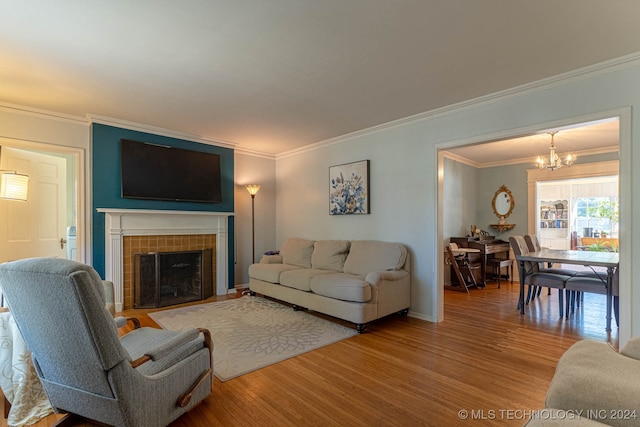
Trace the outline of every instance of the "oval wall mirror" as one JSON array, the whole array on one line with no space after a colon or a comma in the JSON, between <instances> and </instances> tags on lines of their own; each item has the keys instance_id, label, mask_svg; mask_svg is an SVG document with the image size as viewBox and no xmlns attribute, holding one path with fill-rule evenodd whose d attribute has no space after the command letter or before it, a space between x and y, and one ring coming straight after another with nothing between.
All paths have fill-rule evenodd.
<instances>
[{"instance_id":1,"label":"oval wall mirror","mask_svg":"<svg viewBox=\"0 0 640 427\"><path fill-rule=\"evenodd\" d=\"M501 219L507 218L512 212L515 206L515 202L513 196L511 192L507 187L503 185L496 192L493 198L492 203L493 210L496 216Z\"/></svg>"}]
</instances>

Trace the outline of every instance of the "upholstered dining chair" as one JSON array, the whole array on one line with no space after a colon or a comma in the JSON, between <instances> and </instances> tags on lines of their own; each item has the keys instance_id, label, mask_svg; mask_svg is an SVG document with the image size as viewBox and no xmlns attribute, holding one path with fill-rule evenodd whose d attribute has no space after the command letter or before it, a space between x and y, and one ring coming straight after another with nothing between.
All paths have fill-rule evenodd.
<instances>
[{"instance_id":1,"label":"upholstered dining chair","mask_svg":"<svg viewBox=\"0 0 640 427\"><path fill-rule=\"evenodd\" d=\"M525 304L529 304L534 287L539 286L559 289L559 315L563 318L564 309L563 304L564 298L563 298L565 283L571 276L562 274L552 273L544 271L540 271L538 262L527 262L524 262L524 272L519 267L520 280L524 281L523 283L528 286L527 296L525 300ZM523 236L510 236L509 241L513 251L516 256L528 254L530 252Z\"/></svg>"},{"instance_id":2,"label":"upholstered dining chair","mask_svg":"<svg viewBox=\"0 0 640 427\"><path fill-rule=\"evenodd\" d=\"M568 318L571 311L580 304L581 298L585 292L606 295L607 293L607 273L602 271L581 271L565 282L566 302L566 308L565 315ZM613 310L616 323L619 324L619 270L616 268L613 274L612 281Z\"/></svg>"},{"instance_id":3,"label":"upholstered dining chair","mask_svg":"<svg viewBox=\"0 0 640 427\"><path fill-rule=\"evenodd\" d=\"M556 268L552 267L551 263L545 267L544 263L539 263L539 271L544 272L564 275L573 276L578 272L570 269ZM539 240L536 234L528 234L524 236L529 252L534 252L542 250ZM532 297L540 294L541 288L537 287L532 293ZM549 295L551 291L549 287Z\"/></svg>"},{"instance_id":4,"label":"upholstered dining chair","mask_svg":"<svg viewBox=\"0 0 640 427\"><path fill-rule=\"evenodd\" d=\"M146 327L135 329L119 338L115 320L105 307L105 298L102 280L92 267L73 261L55 258L32 258L0 264L0 284L19 330L30 351L37 374L55 411L72 414L107 425L132 427L151 426L165 426L196 405L210 394L213 382L212 369L212 346L209 332L203 329L191 329L179 332Z\"/></svg>"}]
</instances>

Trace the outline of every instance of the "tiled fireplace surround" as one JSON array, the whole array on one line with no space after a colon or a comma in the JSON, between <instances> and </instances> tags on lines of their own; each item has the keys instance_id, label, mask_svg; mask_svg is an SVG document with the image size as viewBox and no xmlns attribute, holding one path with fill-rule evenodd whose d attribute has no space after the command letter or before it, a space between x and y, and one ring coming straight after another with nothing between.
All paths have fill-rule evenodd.
<instances>
[{"instance_id":1,"label":"tiled fireplace surround","mask_svg":"<svg viewBox=\"0 0 640 427\"><path fill-rule=\"evenodd\" d=\"M227 243L228 229L228 216L234 214L216 212L114 209L98 208L98 212L105 213L105 279L114 282L115 305L116 311L133 308L133 271L132 253L139 252L189 250L208 248L214 248L214 278L216 294L220 295L228 293L228 247Z\"/></svg>"}]
</instances>

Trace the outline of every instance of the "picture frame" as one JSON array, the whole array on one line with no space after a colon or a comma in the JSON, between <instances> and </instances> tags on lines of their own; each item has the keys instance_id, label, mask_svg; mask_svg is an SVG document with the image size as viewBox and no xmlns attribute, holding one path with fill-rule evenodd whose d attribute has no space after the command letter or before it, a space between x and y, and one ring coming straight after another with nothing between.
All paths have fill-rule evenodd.
<instances>
[{"instance_id":1,"label":"picture frame","mask_svg":"<svg viewBox=\"0 0 640 427\"><path fill-rule=\"evenodd\" d=\"M329 211L330 215L346 215L369 214L370 210L369 185L369 159L355 162L332 166L329 169Z\"/></svg>"}]
</instances>

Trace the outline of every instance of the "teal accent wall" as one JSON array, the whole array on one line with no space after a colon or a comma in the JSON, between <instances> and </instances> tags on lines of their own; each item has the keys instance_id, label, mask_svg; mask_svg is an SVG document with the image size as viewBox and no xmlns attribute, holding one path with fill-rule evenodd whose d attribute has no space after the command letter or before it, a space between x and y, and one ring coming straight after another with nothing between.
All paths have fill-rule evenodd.
<instances>
[{"instance_id":1,"label":"teal accent wall","mask_svg":"<svg viewBox=\"0 0 640 427\"><path fill-rule=\"evenodd\" d=\"M92 124L92 204L93 266L104 279L105 269L105 214L96 212L97 208L141 209L228 212L234 212L234 151L230 149L148 133L99 124ZM174 147L216 154L220 155L222 180L222 203L218 204L127 199L121 198L120 139L157 143ZM234 242L234 224L233 217L229 217L228 244L229 254L235 253ZM229 286L233 288L234 278L233 257L229 255Z\"/></svg>"}]
</instances>

